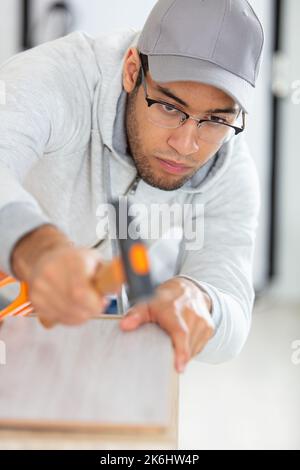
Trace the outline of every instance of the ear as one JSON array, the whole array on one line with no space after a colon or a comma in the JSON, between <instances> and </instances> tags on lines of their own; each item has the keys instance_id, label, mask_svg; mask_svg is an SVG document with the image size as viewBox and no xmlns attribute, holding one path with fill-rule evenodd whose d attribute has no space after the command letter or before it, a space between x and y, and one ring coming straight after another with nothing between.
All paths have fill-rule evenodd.
<instances>
[{"instance_id":1,"label":"ear","mask_svg":"<svg viewBox=\"0 0 300 470\"><path fill-rule=\"evenodd\" d=\"M123 69L123 86L126 92L128 93L132 92L135 86L139 73L141 65L138 51L136 47L132 47L127 50L125 55Z\"/></svg>"}]
</instances>

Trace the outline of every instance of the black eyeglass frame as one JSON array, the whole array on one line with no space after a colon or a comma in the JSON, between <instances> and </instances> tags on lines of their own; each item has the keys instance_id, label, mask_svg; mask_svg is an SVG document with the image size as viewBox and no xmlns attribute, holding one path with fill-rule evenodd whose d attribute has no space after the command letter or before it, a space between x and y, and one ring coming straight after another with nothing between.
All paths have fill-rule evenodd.
<instances>
[{"instance_id":1,"label":"black eyeglass frame","mask_svg":"<svg viewBox=\"0 0 300 470\"><path fill-rule=\"evenodd\" d=\"M201 124L205 122L213 123L226 126L231 128L235 131L235 135L239 134L245 130L245 113L242 109L242 127L238 127L231 125L227 123L220 123L207 119L198 119L190 115L184 111L179 109L174 105L169 103L162 100L156 100L149 98L146 85L145 73L142 61L140 58L141 62L142 82L145 94L145 99L147 103L148 107L149 107L155 104L162 104L173 108L184 115L185 119L181 121L177 127L171 127L175 129L180 127L189 119L195 120L198 123L196 127L200 128Z\"/></svg>"}]
</instances>

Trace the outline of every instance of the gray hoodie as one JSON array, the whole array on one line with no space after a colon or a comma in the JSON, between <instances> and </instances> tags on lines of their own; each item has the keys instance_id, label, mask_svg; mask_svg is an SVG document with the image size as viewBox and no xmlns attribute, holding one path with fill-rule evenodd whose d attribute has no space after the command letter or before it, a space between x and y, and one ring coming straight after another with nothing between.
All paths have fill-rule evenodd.
<instances>
[{"instance_id":1,"label":"gray hoodie","mask_svg":"<svg viewBox=\"0 0 300 470\"><path fill-rule=\"evenodd\" d=\"M14 246L21 237L45 223L51 222L61 229L78 245L97 248L106 260L116 255L117 245L108 235L98 240L99 206L112 197L128 194L132 203L153 204L192 204L196 209L192 216L202 218L202 209L203 242L198 249L188 249L185 237L160 237L156 239L145 239L148 245L154 279L157 285L170 277L181 276L190 279L210 295L213 305L212 318L215 325L215 334L201 353L195 358L205 362L218 363L235 357L240 351L249 333L254 297L252 274L254 247L260 201L257 173L242 135L232 138L179 190L164 191L150 186L138 178L133 160L127 152L124 119L126 95L122 87L122 71L124 55L130 46L136 46L139 32L132 30L110 34L102 34L94 39L83 33L77 32L14 56L0 67L0 79L5 88L5 102L0 103L0 269L11 273L10 257ZM126 293L124 289L118 303L120 311L126 312Z\"/></svg>"}]
</instances>

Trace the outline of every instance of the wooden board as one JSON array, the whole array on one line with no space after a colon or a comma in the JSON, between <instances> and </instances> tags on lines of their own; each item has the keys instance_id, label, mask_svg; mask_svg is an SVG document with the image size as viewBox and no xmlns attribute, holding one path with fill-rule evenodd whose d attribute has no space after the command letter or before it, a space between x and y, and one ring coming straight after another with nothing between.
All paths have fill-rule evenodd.
<instances>
[{"instance_id":1,"label":"wooden board","mask_svg":"<svg viewBox=\"0 0 300 470\"><path fill-rule=\"evenodd\" d=\"M131 441L144 435L149 442L165 440L168 435L174 444L177 439L177 375L175 371L171 340L166 333L155 324L148 324L132 332L122 332L119 326L119 318L93 320L80 327L68 327L58 326L51 330L44 330L35 318L10 318L3 323L0 332L0 340L4 341L6 348L6 364L0 367L0 439L11 441L12 433L4 430L18 430L18 437L27 440L30 431L36 442L45 440L45 433L51 431L49 438L55 441L53 432L67 432L66 440L70 443L70 431L76 440L74 433L81 433L81 441L99 446L100 435L111 442L120 438ZM91 438L91 433L97 434Z\"/></svg>"}]
</instances>

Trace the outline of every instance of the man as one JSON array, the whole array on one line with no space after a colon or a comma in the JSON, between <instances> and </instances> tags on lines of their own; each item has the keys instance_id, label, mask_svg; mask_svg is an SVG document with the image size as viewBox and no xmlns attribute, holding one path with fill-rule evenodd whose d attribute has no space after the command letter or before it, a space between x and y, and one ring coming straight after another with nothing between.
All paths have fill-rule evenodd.
<instances>
[{"instance_id":1,"label":"man","mask_svg":"<svg viewBox=\"0 0 300 470\"><path fill-rule=\"evenodd\" d=\"M214 363L230 359L239 353L248 335L254 296L251 275L259 203L257 176L242 135L258 73L263 44L262 26L246 0L159 0L153 9L142 31L101 35L95 40L81 33L75 33L13 57L0 70L0 78L6 85L6 103L1 106L0 133L0 231L1 235L0 268L29 283L31 300L43 324L49 326L59 323L70 325L82 323L105 309L108 301L95 294L90 282L101 260L110 258L116 254L115 245L108 235L102 243L97 236L97 209L111 197L129 195L132 201L147 206L177 203L181 207L188 203L195 209L193 218L202 222L203 242L190 248L185 232L179 244L174 238L147 239L157 285L157 295L150 301L131 306L119 325L125 331L130 331L147 322L157 322L170 336L175 350L175 367L180 373L191 358Z\"/></svg>"}]
</instances>

